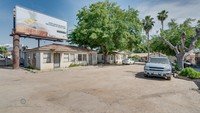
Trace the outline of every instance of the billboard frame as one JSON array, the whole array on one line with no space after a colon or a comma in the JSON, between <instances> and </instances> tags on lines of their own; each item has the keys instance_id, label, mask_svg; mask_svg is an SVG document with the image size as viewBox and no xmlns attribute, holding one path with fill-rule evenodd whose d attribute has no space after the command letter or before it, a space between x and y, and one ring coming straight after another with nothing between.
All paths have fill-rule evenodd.
<instances>
[{"instance_id":1,"label":"billboard frame","mask_svg":"<svg viewBox=\"0 0 200 113\"><path fill-rule=\"evenodd\" d=\"M39 40L45 40L52 41L56 42L54 41L63 42L64 40L68 40L68 22L62 19L59 19L55 17L42 13L41 12L30 9L17 5L16 5L13 10L13 28L12 32L10 36L18 35L23 38L29 38ZM31 11L35 13L36 13L52 18L60 20L66 22L66 28L67 26L66 31L66 39L62 38L54 37L49 37L41 36L33 35L26 33L24 33L16 32L16 7L19 7L29 11Z\"/></svg>"},{"instance_id":2,"label":"billboard frame","mask_svg":"<svg viewBox=\"0 0 200 113\"><path fill-rule=\"evenodd\" d=\"M56 18L56 17L51 16L41 13L37 11L26 8L16 5L13 10L13 26L12 31L10 35L11 36L13 37L13 69L18 69L20 68L19 63L19 52L20 48L19 50L20 39L21 37L26 38L30 38L38 40L38 47L40 47L40 40L45 40L57 42L63 42L65 39L67 42L68 38L68 22L64 20ZM66 22L66 37L64 38L54 37L50 37L38 36L25 33L22 33L16 32L16 8L17 6L24 9L29 11L33 11L34 13L38 13L42 15L50 17L56 19Z\"/></svg>"}]
</instances>

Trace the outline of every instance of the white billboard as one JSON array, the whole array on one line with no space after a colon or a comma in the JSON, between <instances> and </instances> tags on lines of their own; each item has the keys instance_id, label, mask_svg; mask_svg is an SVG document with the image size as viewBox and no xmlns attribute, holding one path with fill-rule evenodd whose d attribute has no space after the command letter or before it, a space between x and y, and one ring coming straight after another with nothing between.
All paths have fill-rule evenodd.
<instances>
[{"instance_id":1,"label":"white billboard","mask_svg":"<svg viewBox=\"0 0 200 113\"><path fill-rule=\"evenodd\" d=\"M59 39L63 40L67 39L67 22L59 19L48 16L44 14L39 13L34 11L28 10L24 8L17 6L15 8L16 13L15 22L15 26L16 30L15 32L19 34L26 35L35 36L41 38L55 39Z\"/></svg>"}]
</instances>

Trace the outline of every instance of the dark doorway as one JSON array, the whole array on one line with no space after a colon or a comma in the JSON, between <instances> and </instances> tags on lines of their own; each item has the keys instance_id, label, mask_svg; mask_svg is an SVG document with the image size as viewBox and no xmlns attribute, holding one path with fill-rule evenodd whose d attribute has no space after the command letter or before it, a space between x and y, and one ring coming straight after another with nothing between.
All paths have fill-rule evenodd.
<instances>
[{"instance_id":1,"label":"dark doorway","mask_svg":"<svg viewBox=\"0 0 200 113\"><path fill-rule=\"evenodd\" d=\"M54 68L59 68L60 66L60 53L54 53Z\"/></svg>"},{"instance_id":2,"label":"dark doorway","mask_svg":"<svg viewBox=\"0 0 200 113\"><path fill-rule=\"evenodd\" d=\"M92 56L94 55L90 54L89 55L89 65L92 65Z\"/></svg>"},{"instance_id":3,"label":"dark doorway","mask_svg":"<svg viewBox=\"0 0 200 113\"><path fill-rule=\"evenodd\" d=\"M36 67L36 53L33 54L32 64L35 69Z\"/></svg>"}]
</instances>

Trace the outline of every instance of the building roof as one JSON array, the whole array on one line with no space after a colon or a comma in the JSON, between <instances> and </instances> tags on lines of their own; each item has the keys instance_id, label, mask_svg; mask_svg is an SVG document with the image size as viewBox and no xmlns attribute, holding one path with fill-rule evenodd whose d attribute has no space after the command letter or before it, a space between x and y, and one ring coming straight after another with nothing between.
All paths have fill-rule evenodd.
<instances>
[{"instance_id":1,"label":"building roof","mask_svg":"<svg viewBox=\"0 0 200 113\"><path fill-rule=\"evenodd\" d=\"M147 57L148 55L148 53L132 53L131 56L135 56L136 55L140 57Z\"/></svg>"},{"instance_id":2,"label":"building roof","mask_svg":"<svg viewBox=\"0 0 200 113\"><path fill-rule=\"evenodd\" d=\"M131 52L121 51L113 51L113 53L118 54L122 54L129 55L130 53Z\"/></svg>"},{"instance_id":3,"label":"building roof","mask_svg":"<svg viewBox=\"0 0 200 113\"><path fill-rule=\"evenodd\" d=\"M28 49L26 50L29 51L49 51L64 52L79 52L77 51L81 52L79 51L83 52L96 53L98 53L96 51L87 49L74 46L65 45L59 44L50 44L48 45L42 46L38 48Z\"/></svg>"},{"instance_id":4,"label":"building roof","mask_svg":"<svg viewBox=\"0 0 200 113\"><path fill-rule=\"evenodd\" d=\"M142 57L147 57L148 55L148 53L132 53L131 56L135 56L136 55ZM157 56L162 56L160 57L164 56L163 57L167 56L161 53L149 53L150 57Z\"/></svg>"}]
</instances>

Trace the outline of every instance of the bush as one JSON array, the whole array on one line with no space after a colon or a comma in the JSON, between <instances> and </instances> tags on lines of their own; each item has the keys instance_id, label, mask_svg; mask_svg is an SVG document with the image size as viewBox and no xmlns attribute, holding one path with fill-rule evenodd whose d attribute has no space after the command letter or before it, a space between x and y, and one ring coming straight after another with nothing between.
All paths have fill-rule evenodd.
<instances>
[{"instance_id":1,"label":"bush","mask_svg":"<svg viewBox=\"0 0 200 113\"><path fill-rule=\"evenodd\" d=\"M135 56L131 56L127 57L130 58L135 61L136 61L141 57L137 55L133 55Z\"/></svg>"},{"instance_id":2,"label":"bush","mask_svg":"<svg viewBox=\"0 0 200 113\"><path fill-rule=\"evenodd\" d=\"M200 72L198 72L195 70L191 68L184 68L184 70L183 68L179 74L180 76L184 76L192 79L200 79Z\"/></svg>"},{"instance_id":3,"label":"bush","mask_svg":"<svg viewBox=\"0 0 200 113\"><path fill-rule=\"evenodd\" d=\"M180 70L178 66L178 64L175 64L175 70L181 71Z\"/></svg>"},{"instance_id":4,"label":"bush","mask_svg":"<svg viewBox=\"0 0 200 113\"><path fill-rule=\"evenodd\" d=\"M80 66L80 64L70 64L69 67L76 67Z\"/></svg>"},{"instance_id":5,"label":"bush","mask_svg":"<svg viewBox=\"0 0 200 113\"><path fill-rule=\"evenodd\" d=\"M31 69L35 69L34 66L30 65L25 68Z\"/></svg>"}]
</instances>

